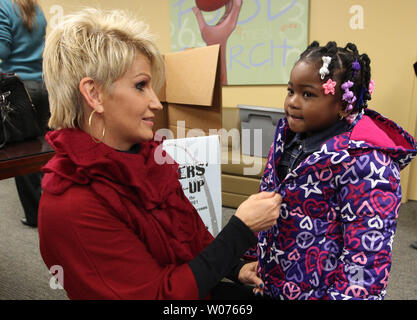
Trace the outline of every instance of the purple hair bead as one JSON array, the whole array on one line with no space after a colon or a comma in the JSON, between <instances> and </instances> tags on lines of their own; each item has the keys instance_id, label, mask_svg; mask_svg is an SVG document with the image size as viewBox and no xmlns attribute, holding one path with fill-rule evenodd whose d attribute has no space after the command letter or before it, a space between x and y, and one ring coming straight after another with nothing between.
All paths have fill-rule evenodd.
<instances>
[{"instance_id":1,"label":"purple hair bead","mask_svg":"<svg viewBox=\"0 0 417 320\"><path fill-rule=\"evenodd\" d=\"M351 104L349 104L346 109L347 112L349 112L353 110L353 105Z\"/></svg>"},{"instance_id":2,"label":"purple hair bead","mask_svg":"<svg viewBox=\"0 0 417 320\"><path fill-rule=\"evenodd\" d=\"M346 111L350 111L353 110L353 104L356 100L356 97L352 91L350 90L349 89L354 85L352 81L345 81L341 86L341 87L345 92L342 97L342 100L347 102L348 104Z\"/></svg>"},{"instance_id":3,"label":"purple hair bead","mask_svg":"<svg viewBox=\"0 0 417 320\"><path fill-rule=\"evenodd\" d=\"M354 97L354 93L352 91L348 90L343 94L342 100L348 101Z\"/></svg>"},{"instance_id":4,"label":"purple hair bead","mask_svg":"<svg viewBox=\"0 0 417 320\"><path fill-rule=\"evenodd\" d=\"M354 71L354 76L352 77L356 78L357 74L357 73L361 68L360 64L357 59L352 63L352 68Z\"/></svg>"},{"instance_id":5,"label":"purple hair bead","mask_svg":"<svg viewBox=\"0 0 417 320\"><path fill-rule=\"evenodd\" d=\"M358 71L361 69L360 64L357 59L352 63L352 66L353 70Z\"/></svg>"},{"instance_id":6,"label":"purple hair bead","mask_svg":"<svg viewBox=\"0 0 417 320\"><path fill-rule=\"evenodd\" d=\"M349 81L347 81L341 85L341 88L346 91L346 90L350 91L351 90L347 90L353 86L353 82L348 80Z\"/></svg>"}]
</instances>

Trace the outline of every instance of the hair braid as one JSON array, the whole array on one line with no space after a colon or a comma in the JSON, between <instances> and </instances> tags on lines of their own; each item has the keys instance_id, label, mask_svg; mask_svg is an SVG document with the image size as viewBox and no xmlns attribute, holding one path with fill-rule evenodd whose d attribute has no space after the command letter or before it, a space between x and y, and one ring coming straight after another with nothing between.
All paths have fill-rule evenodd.
<instances>
[{"instance_id":1,"label":"hair braid","mask_svg":"<svg viewBox=\"0 0 417 320\"><path fill-rule=\"evenodd\" d=\"M371 95L368 88L371 80L371 76L370 59L368 55L367 54L363 54L359 56L361 61L362 61L362 66L361 64L362 70L361 74L362 76L362 86L366 89L363 97L364 107L365 109L367 106L367 101L371 100Z\"/></svg>"}]
</instances>

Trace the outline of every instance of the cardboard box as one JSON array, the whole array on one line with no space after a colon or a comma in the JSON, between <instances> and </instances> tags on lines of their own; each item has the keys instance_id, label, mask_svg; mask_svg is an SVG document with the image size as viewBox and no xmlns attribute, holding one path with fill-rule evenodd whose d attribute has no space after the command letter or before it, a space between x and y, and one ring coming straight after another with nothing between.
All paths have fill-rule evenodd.
<instances>
[{"instance_id":1,"label":"cardboard box","mask_svg":"<svg viewBox=\"0 0 417 320\"><path fill-rule=\"evenodd\" d=\"M155 114L154 130L158 136L164 136L168 139L163 144L168 153L180 164L180 180L185 194L197 211L210 232L216 236L221 229L222 223L221 174L219 138L213 135L222 127L222 103L221 90L220 45L213 45L164 55L166 67L166 81L158 96L164 108ZM206 151L204 159L199 157L196 163L189 163L180 161L182 155L190 150L195 149L194 145L204 148L204 141L213 141L217 142L216 147ZM184 141L184 149L174 146L181 141ZM216 161L209 163L209 159L216 153ZM213 133L212 137L196 138L191 137L206 136ZM215 129L212 133L209 129Z\"/></svg>"},{"instance_id":2,"label":"cardboard box","mask_svg":"<svg viewBox=\"0 0 417 320\"><path fill-rule=\"evenodd\" d=\"M192 49L181 52L169 53L164 55L166 66L166 81L158 96L164 107L162 111L156 113L156 117L154 126L154 130L165 129L169 129L173 134L172 138L182 138L194 136L208 135L210 129L220 129L222 125L222 111L220 56L219 57L220 45L214 45L205 47Z\"/></svg>"}]
</instances>

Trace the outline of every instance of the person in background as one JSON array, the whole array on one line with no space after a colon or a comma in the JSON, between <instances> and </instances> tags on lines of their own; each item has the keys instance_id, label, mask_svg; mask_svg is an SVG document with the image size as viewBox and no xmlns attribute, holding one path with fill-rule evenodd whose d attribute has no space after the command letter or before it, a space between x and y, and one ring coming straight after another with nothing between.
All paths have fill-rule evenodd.
<instances>
[{"instance_id":1,"label":"person in background","mask_svg":"<svg viewBox=\"0 0 417 320\"><path fill-rule=\"evenodd\" d=\"M28 92L37 111L38 124L42 126L43 131L46 131L49 112L48 96L42 78L42 54L44 47L46 28L47 23L42 10L35 0L0 0L0 68L3 73L16 73L22 80ZM37 227L38 209L41 192L41 186L42 172L37 172L31 174L15 177L15 181L20 201L23 206L25 217L20 220L24 224L33 227Z\"/></svg>"},{"instance_id":2,"label":"person in background","mask_svg":"<svg viewBox=\"0 0 417 320\"><path fill-rule=\"evenodd\" d=\"M156 94L164 81L164 62L147 25L123 11L107 11L88 8L64 17L60 25L53 29L46 40L43 65L45 81L50 100L51 114L49 125L54 131L47 132L46 139L57 152L44 168L43 189L39 210L39 241L41 255L48 268L55 265L61 265L64 277L62 285L70 299L155 299L254 298L252 288L243 286L251 284L260 289L264 285L256 275L256 262L246 263L239 259L245 251L256 243L254 232L270 228L278 217L281 197L275 193L265 192L254 195L245 200L214 240L195 209L185 195L178 179L178 164L158 164L155 157L161 142L154 141L153 123L155 111L163 109ZM221 282L223 277L227 277L239 283Z\"/></svg>"},{"instance_id":3,"label":"person in background","mask_svg":"<svg viewBox=\"0 0 417 320\"><path fill-rule=\"evenodd\" d=\"M400 170L406 167L417 154L417 141L397 124L366 106L376 86L371 77L370 59L367 54L359 54L356 45L349 43L344 47L338 47L334 41L321 46L315 41L303 52L291 71L287 95L284 105L286 117L277 124L276 132L260 187L260 191L276 191L283 196L280 218L272 229L258 233L258 246L259 275L265 283L264 289L255 289L274 299L384 299L391 266L391 253L401 200Z\"/></svg>"}]
</instances>

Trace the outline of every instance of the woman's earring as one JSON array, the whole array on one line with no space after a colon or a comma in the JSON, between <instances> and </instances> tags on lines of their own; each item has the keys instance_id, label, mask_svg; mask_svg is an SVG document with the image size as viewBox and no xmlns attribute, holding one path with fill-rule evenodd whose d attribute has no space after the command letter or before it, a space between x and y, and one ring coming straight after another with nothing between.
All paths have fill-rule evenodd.
<instances>
[{"instance_id":1,"label":"woman's earring","mask_svg":"<svg viewBox=\"0 0 417 320\"><path fill-rule=\"evenodd\" d=\"M103 141L105 133L105 127L103 127L102 135L101 140L96 139L93 135L92 132L92 120L93 116L96 111L97 110L93 110L90 114L88 122L89 126L90 135L93 141L97 143L101 143Z\"/></svg>"},{"instance_id":2,"label":"woman's earring","mask_svg":"<svg viewBox=\"0 0 417 320\"><path fill-rule=\"evenodd\" d=\"M339 115L339 120L343 120L344 118L344 116L343 115Z\"/></svg>"}]
</instances>

